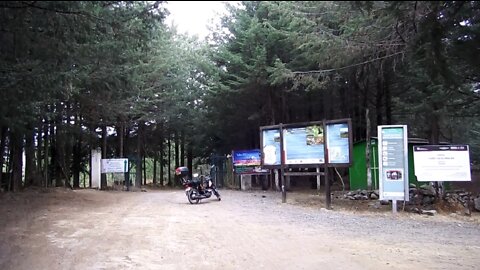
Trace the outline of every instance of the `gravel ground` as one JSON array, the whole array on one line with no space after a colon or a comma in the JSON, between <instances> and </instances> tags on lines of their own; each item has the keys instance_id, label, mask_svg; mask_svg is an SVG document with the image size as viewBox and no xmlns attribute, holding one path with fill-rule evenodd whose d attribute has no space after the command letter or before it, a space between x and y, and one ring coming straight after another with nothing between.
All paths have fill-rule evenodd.
<instances>
[{"instance_id":1,"label":"gravel ground","mask_svg":"<svg viewBox=\"0 0 480 270\"><path fill-rule=\"evenodd\" d=\"M199 205L190 205L182 190L149 190L145 192L110 192L90 190L71 191L62 189L46 192L33 191L15 194L0 194L0 269L186 269L199 268L220 269L442 269L477 269L480 264L480 223L477 218L463 219L449 215L423 216L401 212L394 216L389 210L356 212L340 210L341 201L333 199L333 210L324 210L317 196L301 193L287 193L287 203L281 203L281 193L275 192L221 190L223 200L219 202L212 198L201 201Z\"/></svg>"}]
</instances>

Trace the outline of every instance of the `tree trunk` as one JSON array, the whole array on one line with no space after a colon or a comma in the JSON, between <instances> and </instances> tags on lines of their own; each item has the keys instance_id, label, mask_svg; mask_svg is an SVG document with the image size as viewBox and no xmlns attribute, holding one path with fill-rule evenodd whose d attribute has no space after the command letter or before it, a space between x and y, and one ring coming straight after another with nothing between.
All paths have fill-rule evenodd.
<instances>
[{"instance_id":1,"label":"tree trunk","mask_svg":"<svg viewBox=\"0 0 480 270\"><path fill-rule=\"evenodd\" d=\"M37 143L36 150L36 177L34 185L39 186L43 185L42 184L43 168L43 153L42 155L43 149L43 124L41 120L38 126L38 130L36 138L37 140L36 145Z\"/></svg>"},{"instance_id":2,"label":"tree trunk","mask_svg":"<svg viewBox=\"0 0 480 270\"><path fill-rule=\"evenodd\" d=\"M48 122L49 124L48 118L45 119L44 130L45 134L44 135L44 146L43 144L44 152L44 157L43 167L44 165L43 185L45 188L48 187L49 182L48 180L50 175L49 172L50 164L49 160L50 156L49 151L50 147L49 142L50 142L49 129Z\"/></svg>"},{"instance_id":3,"label":"tree trunk","mask_svg":"<svg viewBox=\"0 0 480 270\"><path fill-rule=\"evenodd\" d=\"M22 163L23 145L23 136L20 132L16 131L11 133L11 140L12 158L12 162L11 166L12 170L12 188L13 192L19 192L22 185L22 169L23 161Z\"/></svg>"},{"instance_id":4,"label":"tree trunk","mask_svg":"<svg viewBox=\"0 0 480 270\"><path fill-rule=\"evenodd\" d=\"M391 94L389 86L388 72L385 73L385 78L383 82L384 86L385 100L385 107L386 123L387 125L391 125L392 123L392 113Z\"/></svg>"},{"instance_id":5,"label":"tree trunk","mask_svg":"<svg viewBox=\"0 0 480 270\"><path fill-rule=\"evenodd\" d=\"M143 155L143 159L142 157L143 163L143 179L144 185L147 185L147 181L146 166L146 155Z\"/></svg>"},{"instance_id":6,"label":"tree trunk","mask_svg":"<svg viewBox=\"0 0 480 270\"><path fill-rule=\"evenodd\" d=\"M142 171L143 171L142 167L143 153L142 151L143 147L142 143L143 131L143 124L139 122L138 126L137 143L137 152L136 169L136 173L135 186L140 188L142 183Z\"/></svg>"},{"instance_id":7,"label":"tree trunk","mask_svg":"<svg viewBox=\"0 0 480 270\"><path fill-rule=\"evenodd\" d=\"M382 79L379 77L381 76L380 74L378 78L377 76L377 81L376 86L377 90L376 97L376 118L377 126L383 124L383 112L382 108L384 104L383 103L383 86Z\"/></svg>"},{"instance_id":8,"label":"tree trunk","mask_svg":"<svg viewBox=\"0 0 480 270\"><path fill-rule=\"evenodd\" d=\"M180 166L180 164L179 159L180 161L179 152L180 142L177 130L174 134L175 154L175 168L176 168Z\"/></svg>"},{"instance_id":9,"label":"tree trunk","mask_svg":"<svg viewBox=\"0 0 480 270\"><path fill-rule=\"evenodd\" d=\"M63 105L59 103L56 104L57 114L55 120L56 128L55 161L55 187L65 187L65 181L66 181L63 169L65 162L65 134L63 122Z\"/></svg>"},{"instance_id":10,"label":"tree trunk","mask_svg":"<svg viewBox=\"0 0 480 270\"><path fill-rule=\"evenodd\" d=\"M34 142L35 132L33 128L29 128L26 132L25 137L26 141L25 148L25 186L29 186L33 185L36 177L35 153L35 149Z\"/></svg>"},{"instance_id":11,"label":"tree trunk","mask_svg":"<svg viewBox=\"0 0 480 270\"><path fill-rule=\"evenodd\" d=\"M180 157L180 166L184 166L185 164L185 135L184 131L181 131L181 135L180 140L181 140Z\"/></svg>"},{"instance_id":12,"label":"tree trunk","mask_svg":"<svg viewBox=\"0 0 480 270\"><path fill-rule=\"evenodd\" d=\"M62 172L64 176L65 181L64 183L66 187L72 188L71 181L71 171L73 147L73 143L72 136L65 136L71 129L70 125L71 125L71 116L72 111L71 104L70 102L67 102L66 107L66 120L64 134L64 141L63 150L64 148L63 154L64 154L62 166Z\"/></svg>"},{"instance_id":13,"label":"tree trunk","mask_svg":"<svg viewBox=\"0 0 480 270\"><path fill-rule=\"evenodd\" d=\"M50 128L49 135L50 139L49 148L51 160L50 159L49 170L48 176L49 174L48 182L47 186L53 186L54 181L56 177L55 171L56 157L57 157L56 150L56 143L55 128L55 124L53 120L49 120L49 130ZM50 109L51 109L51 113L53 113L53 104Z\"/></svg>"},{"instance_id":14,"label":"tree trunk","mask_svg":"<svg viewBox=\"0 0 480 270\"><path fill-rule=\"evenodd\" d=\"M117 135L119 143L118 146L119 147L118 152L119 157L122 158L124 157L124 142L125 130L124 123L122 122L118 124L117 129Z\"/></svg>"},{"instance_id":15,"label":"tree trunk","mask_svg":"<svg viewBox=\"0 0 480 270\"><path fill-rule=\"evenodd\" d=\"M269 119L266 121L270 120L270 124L273 125L275 124L275 112L274 103L275 105L274 98L273 90L270 86L268 89L268 98L267 102L268 110L266 111L270 111L270 119Z\"/></svg>"},{"instance_id":16,"label":"tree trunk","mask_svg":"<svg viewBox=\"0 0 480 270\"><path fill-rule=\"evenodd\" d=\"M154 154L153 165L153 178L152 176L153 185L156 185L157 183L157 153Z\"/></svg>"},{"instance_id":17,"label":"tree trunk","mask_svg":"<svg viewBox=\"0 0 480 270\"><path fill-rule=\"evenodd\" d=\"M159 158L160 160L160 177L159 175L160 182L160 186L163 186L164 184L164 150L163 152L164 144L164 140L163 136L161 136L160 145L160 154Z\"/></svg>"},{"instance_id":18,"label":"tree trunk","mask_svg":"<svg viewBox=\"0 0 480 270\"><path fill-rule=\"evenodd\" d=\"M3 175L4 169L3 171L4 163L4 159L6 143L6 137L8 129L6 126L2 126L0 130L0 185L5 182L6 183L8 179L3 179Z\"/></svg>"},{"instance_id":19,"label":"tree trunk","mask_svg":"<svg viewBox=\"0 0 480 270\"><path fill-rule=\"evenodd\" d=\"M80 132L78 133L80 134L75 136L75 143L73 151L73 167L72 165L73 173L73 187L76 188L80 188L80 181L81 161L81 157L82 137L82 133ZM80 121L81 117L77 114L76 113L75 120L76 129L80 131L81 129L81 125Z\"/></svg>"},{"instance_id":20,"label":"tree trunk","mask_svg":"<svg viewBox=\"0 0 480 270\"><path fill-rule=\"evenodd\" d=\"M187 164L189 171L190 177L192 177L193 169L193 146L190 141L187 147Z\"/></svg>"},{"instance_id":21,"label":"tree trunk","mask_svg":"<svg viewBox=\"0 0 480 270\"><path fill-rule=\"evenodd\" d=\"M167 143L168 159L167 166L168 180L168 184L172 186L173 186L173 182L171 178L171 168L171 139L169 136Z\"/></svg>"},{"instance_id":22,"label":"tree trunk","mask_svg":"<svg viewBox=\"0 0 480 270\"><path fill-rule=\"evenodd\" d=\"M363 135L362 136L363 132L362 121L361 122L362 118L360 99L360 92L361 90L356 79L353 82L353 98L354 110L353 108L354 117L355 121L353 121L353 128L355 132L353 133L355 137L354 140L355 141L362 139Z\"/></svg>"},{"instance_id":23,"label":"tree trunk","mask_svg":"<svg viewBox=\"0 0 480 270\"><path fill-rule=\"evenodd\" d=\"M430 126L429 143L433 145L438 145L439 143L440 131L439 119L437 109L437 107L434 103L433 108L433 112L430 116ZM443 186L441 181L443 180L439 178L439 181L433 182L433 187L435 188L436 194L436 199L441 199L443 196L443 189L442 191Z\"/></svg>"},{"instance_id":24,"label":"tree trunk","mask_svg":"<svg viewBox=\"0 0 480 270\"><path fill-rule=\"evenodd\" d=\"M102 159L106 159L107 157L107 136L108 136L107 132L107 128L105 124L103 124L102 127ZM104 173L102 173L101 176L101 185L100 189L105 190L107 187L107 175Z\"/></svg>"},{"instance_id":25,"label":"tree trunk","mask_svg":"<svg viewBox=\"0 0 480 270\"><path fill-rule=\"evenodd\" d=\"M290 121L288 111L288 105L287 101L286 92L283 88L281 91L281 102L282 110L281 108L282 122L285 123L289 123Z\"/></svg>"}]
</instances>

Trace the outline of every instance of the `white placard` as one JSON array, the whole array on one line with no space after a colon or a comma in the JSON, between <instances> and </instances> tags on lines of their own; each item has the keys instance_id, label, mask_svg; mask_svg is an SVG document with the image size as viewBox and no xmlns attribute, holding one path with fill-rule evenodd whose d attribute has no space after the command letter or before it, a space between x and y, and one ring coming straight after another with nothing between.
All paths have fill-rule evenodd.
<instances>
[{"instance_id":1,"label":"white placard","mask_svg":"<svg viewBox=\"0 0 480 270\"><path fill-rule=\"evenodd\" d=\"M380 161L379 164L379 194L380 200L400 200L409 201L409 187L408 162L407 125L382 125L378 127L378 156Z\"/></svg>"},{"instance_id":2,"label":"white placard","mask_svg":"<svg viewBox=\"0 0 480 270\"><path fill-rule=\"evenodd\" d=\"M91 188L101 188L101 150L99 149L92 149L91 154L91 181L92 185Z\"/></svg>"},{"instance_id":3,"label":"white placard","mask_svg":"<svg viewBox=\"0 0 480 270\"><path fill-rule=\"evenodd\" d=\"M418 181L425 181L429 182L440 181L471 181L471 177L469 151L469 145L427 145L423 146L414 146L414 160L415 174Z\"/></svg>"},{"instance_id":4,"label":"white placard","mask_svg":"<svg viewBox=\"0 0 480 270\"><path fill-rule=\"evenodd\" d=\"M102 159L102 163L101 170L102 173L123 173L128 171L128 159Z\"/></svg>"}]
</instances>

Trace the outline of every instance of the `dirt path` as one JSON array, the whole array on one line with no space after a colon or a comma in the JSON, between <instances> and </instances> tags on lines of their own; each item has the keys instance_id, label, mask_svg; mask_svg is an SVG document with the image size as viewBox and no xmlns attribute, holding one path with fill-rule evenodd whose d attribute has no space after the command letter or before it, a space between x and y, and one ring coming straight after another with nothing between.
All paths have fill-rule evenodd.
<instances>
[{"instance_id":1,"label":"dirt path","mask_svg":"<svg viewBox=\"0 0 480 270\"><path fill-rule=\"evenodd\" d=\"M362 215L339 211L322 210L318 207L304 207L290 203L282 204L280 192L246 192L221 190L223 200L219 202L213 199L204 200L198 205L189 205L182 190L135 192L107 192L91 190L68 191L56 190L46 193L0 194L0 269L223 269L474 269L478 269L480 262L480 223L455 220L445 216L425 217L402 213L393 218L389 212ZM7 210L13 206L16 210Z\"/></svg>"}]
</instances>

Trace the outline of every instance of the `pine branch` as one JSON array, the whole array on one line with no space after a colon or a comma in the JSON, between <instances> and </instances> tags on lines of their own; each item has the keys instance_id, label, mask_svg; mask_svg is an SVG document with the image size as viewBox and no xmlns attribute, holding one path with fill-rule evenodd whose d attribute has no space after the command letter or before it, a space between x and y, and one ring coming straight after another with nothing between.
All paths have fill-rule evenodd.
<instances>
[{"instance_id":1,"label":"pine branch","mask_svg":"<svg viewBox=\"0 0 480 270\"><path fill-rule=\"evenodd\" d=\"M296 75L307 74L314 74L332 72L347 69L353 67L359 66L370 63L380 60L392 57L400 54L404 54L404 51L400 51L402 52L399 52L369 60L359 63L358 63L343 67L330 69L321 70L301 71L297 71L291 72Z\"/></svg>"},{"instance_id":2,"label":"pine branch","mask_svg":"<svg viewBox=\"0 0 480 270\"><path fill-rule=\"evenodd\" d=\"M15 9L21 9L32 8L51 12L68 15L76 15L89 17L94 18L98 20L102 20L102 19L93 15L92 14L80 11L75 11L63 10L52 8L48 8L36 5L34 4L38 1L33 1L31 2L21 2L22 6L14 5L8 5L8 4L4 2L5 3L0 4L0 8Z\"/></svg>"}]
</instances>

